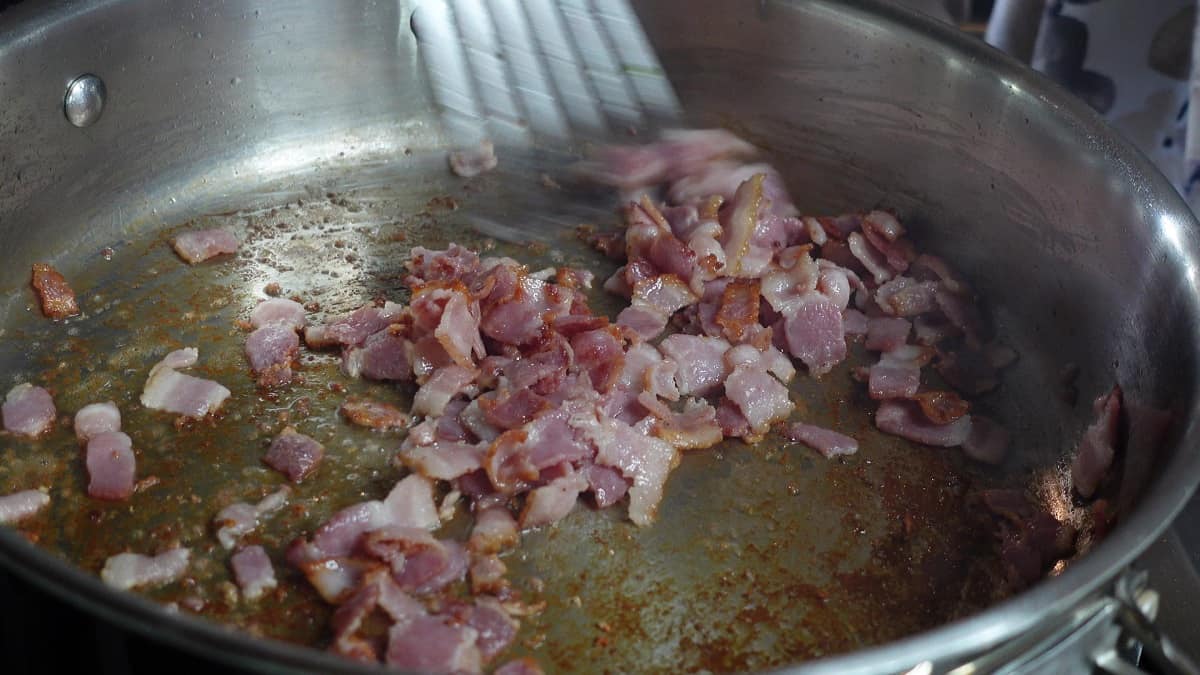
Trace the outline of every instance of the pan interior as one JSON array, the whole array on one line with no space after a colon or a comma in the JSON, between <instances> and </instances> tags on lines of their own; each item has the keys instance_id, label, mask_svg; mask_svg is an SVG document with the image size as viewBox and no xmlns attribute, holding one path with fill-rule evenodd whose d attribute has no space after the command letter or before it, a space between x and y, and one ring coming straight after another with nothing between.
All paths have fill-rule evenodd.
<instances>
[{"instance_id":1,"label":"pan interior","mask_svg":"<svg viewBox=\"0 0 1200 675\"><path fill-rule=\"evenodd\" d=\"M340 373L336 355L304 351L300 382L272 393L255 389L242 354L245 331L239 327L269 282L320 308L312 319L347 311L380 296L402 301L403 263L411 246L441 247L452 241L516 258L534 269L566 263L592 270L603 280L615 267L581 243L573 224L615 222L615 200L573 197L545 188L527 159L471 182L450 177L439 153L418 153L386 164L338 166L298 184L261 185L175 227L131 224L110 239L68 251L47 251L77 290L85 315L62 324L41 319L29 288L9 288L0 353L9 384L29 380L50 387L64 414L93 401L116 400L138 453L138 478L155 480L128 502L109 504L87 499L84 465L66 417L51 435L32 443L6 438L0 448L0 493L33 486L50 486L55 505L25 528L41 547L96 572L106 557L125 550L151 552L178 543L193 548L188 579L149 593L161 602L203 608L200 614L272 638L321 646L329 611L281 556L288 543L351 503L382 496L402 473L391 464L401 437L353 428L338 417L337 408L347 395L362 394L407 406L411 389L351 380ZM1044 458L1060 455L1057 429L1031 410L1013 418L1017 452L1000 470L970 463L957 451L917 446L876 432L871 421L872 403L849 371L868 357L858 344L847 363L820 379L796 378L797 418L842 430L861 441L858 455L832 461L775 435L753 446L736 441L687 455L672 477L655 526L639 530L623 518L623 506L599 512L580 506L564 522L526 535L520 548L506 559L517 587L546 610L524 623L517 650L561 671L744 670L777 666L886 642L978 611L1007 594L991 537L967 507L968 494L984 487L1046 485L1043 496L1065 506L1058 468ZM329 453L319 473L295 488L290 507L254 536L270 553L285 584L277 596L257 604L239 602L222 551L208 525L217 510L234 501L254 501L283 482L260 462L266 445L287 424L320 440ZM186 345L200 348L199 375L219 380L233 391L232 404L215 420L182 425L137 403L148 369L167 352ZM188 267L169 248L172 234L185 228L231 226L245 242L236 257ZM1013 340L1023 354L999 392L976 406L1007 420L1012 392L1038 385L1031 343ZM593 305L612 314L618 305L596 290ZM462 536L466 518L458 518L446 530Z\"/></svg>"}]
</instances>

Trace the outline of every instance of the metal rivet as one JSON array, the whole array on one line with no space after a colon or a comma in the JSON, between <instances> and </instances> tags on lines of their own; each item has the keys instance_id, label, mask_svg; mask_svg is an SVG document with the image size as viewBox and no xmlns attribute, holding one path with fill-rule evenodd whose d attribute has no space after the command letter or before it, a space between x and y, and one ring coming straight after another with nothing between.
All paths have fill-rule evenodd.
<instances>
[{"instance_id":1,"label":"metal rivet","mask_svg":"<svg viewBox=\"0 0 1200 675\"><path fill-rule=\"evenodd\" d=\"M97 76L90 74L85 74L78 77L68 85L64 99L64 112L67 119L76 127L86 127L92 125L100 118L106 100L106 88L104 82Z\"/></svg>"}]
</instances>

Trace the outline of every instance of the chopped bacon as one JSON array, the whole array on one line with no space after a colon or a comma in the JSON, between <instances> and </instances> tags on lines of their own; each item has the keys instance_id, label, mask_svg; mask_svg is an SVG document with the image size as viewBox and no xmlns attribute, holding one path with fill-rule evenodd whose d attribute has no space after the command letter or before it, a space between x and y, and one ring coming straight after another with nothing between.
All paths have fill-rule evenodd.
<instances>
[{"instance_id":1,"label":"chopped bacon","mask_svg":"<svg viewBox=\"0 0 1200 675\"><path fill-rule=\"evenodd\" d=\"M894 277L894 272L888 265L886 258L859 232L852 232L847 238L847 242L850 252L872 276L876 284L883 284Z\"/></svg>"},{"instance_id":2,"label":"chopped bacon","mask_svg":"<svg viewBox=\"0 0 1200 675\"><path fill-rule=\"evenodd\" d=\"M106 500L125 500L134 492L136 461L132 448L132 442L129 436L121 432L107 432L95 435L87 443L86 467L89 475L88 495L94 498Z\"/></svg>"},{"instance_id":3,"label":"chopped bacon","mask_svg":"<svg viewBox=\"0 0 1200 675\"><path fill-rule=\"evenodd\" d=\"M406 447L401 450L400 459L404 465L426 477L443 480L452 480L481 468L486 451L486 445L482 447L458 442L436 441L429 445Z\"/></svg>"},{"instance_id":4,"label":"chopped bacon","mask_svg":"<svg viewBox=\"0 0 1200 675\"><path fill-rule=\"evenodd\" d=\"M25 490L0 497L0 523L11 524L32 516L49 504L50 498L48 494L39 490Z\"/></svg>"},{"instance_id":5,"label":"chopped bacon","mask_svg":"<svg viewBox=\"0 0 1200 675\"><path fill-rule=\"evenodd\" d=\"M121 418L119 410L113 400L101 403L94 403L86 405L75 414L73 421L73 426L77 437L80 441L87 442L93 436L102 433L120 431L121 425Z\"/></svg>"},{"instance_id":6,"label":"chopped bacon","mask_svg":"<svg viewBox=\"0 0 1200 675\"><path fill-rule=\"evenodd\" d=\"M252 370L256 373L258 384L263 387L274 387L289 383L292 378L292 367L296 361L299 350L299 338L293 327L283 323L269 323L254 331L246 338L245 351Z\"/></svg>"},{"instance_id":7,"label":"chopped bacon","mask_svg":"<svg viewBox=\"0 0 1200 675\"><path fill-rule=\"evenodd\" d=\"M213 521L217 539L226 550L232 549L240 538L256 529L263 519L277 512L285 506L291 490L285 486L265 497L256 504L241 502L231 504L218 512Z\"/></svg>"},{"instance_id":8,"label":"chopped bacon","mask_svg":"<svg viewBox=\"0 0 1200 675\"><path fill-rule=\"evenodd\" d=\"M620 501L628 493L629 481L617 469L607 466L593 464L588 466L584 472L588 482L588 489L597 508L606 508Z\"/></svg>"},{"instance_id":9,"label":"chopped bacon","mask_svg":"<svg viewBox=\"0 0 1200 675\"><path fill-rule=\"evenodd\" d=\"M475 514L475 520L468 543L468 549L474 553L494 554L516 546L519 540L518 526L516 521L505 506L491 506L480 510Z\"/></svg>"},{"instance_id":10,"label":"chopped bacon","mask_svg":"<svg viewBox=\"0 0 1200 675\"><path fill-rule=\"evenodd\" d=\"M48 264L42 263L34 263L32 267L32 279L31 284L38 296L43 316L54 319L61 319L76 315L80 313L74 292L60 273Z\"/></svg>"},{"instance_id":11,"label":"chopped bacon","mask_svg":"<svg viewBox=\"0 0 1200 675\"><path fill-rule=\"evenodd\" d=\"M152 368L140 399L142 405L148 408L170 412L198 419L202 418L216 411L231 394L228 389L217 383L178 372L177 368L185 368L195 364L198 357L197 348L187 348L169 353L163 360Z\"/></svg>"},{"instance_id":12,"label":"chopped bacon","mask_svg":"<svg viewBox=\"0 0 1200 675\"><path fill-rule=\"evenodd\" d=\"M644 526L650 524L655 516L658 504L661 500L667 475L679 462L678 452L674 447L658 438L648 436L617 420L606 417L590 421L583 427L583 433L597 446L596 463L618 469L625 477L634 481L629 490L630 501L629 517L636 524Z\"/></svg>"},{"instance_id":13,"label":"chopped bacon","mask_svg":"<svg viewBox=\"0 0 1200 675\"><path fill-rule=\"evenodd\" d=\"M905 344L912 327L911 323L907 319L899 318L880 317L868 319L865 345L867 349L886 352L899 348Z\"/></svg>"},{"instance_id":14,"label":"chopped bacon","mask_svg":"<svg viewBox=\"0 0 1200 675\"><path fill-rule=\"evenodd\" d=\"M388 302L382 307L367 305L335 319L324 326L319 339L322 344L338 344L346 346L360 345L370 336L375 334L401 319L405 309L400 305ZM306 343L308 338L308 333L306 329Z\"/></svg>"},{"instance_id":15,"label":"chopped bacon","mask_svg":"<svg viewBox=\"0 0 1200 675\"><path fill-rule=\"evenodd\" d=\"M0 416L3 420L4 430L29 437L37 437L52 428L57 413L52 397L46 389L26 383L22 383L13 387L7 394L3 403L0 407Z\"/></svg>"},{"instance_id":16,"label":"chopped bacon","mask_svg":"<svg viewBox=\"0 0 1200 675\"><path fill-rule=\"evenodd\" d=\"M307 322L306 314L303 306L299 303L289 299L279 298L271 298L260 303L251 311L250 322L255 329L271 324L281 324L296 330L303 330Z\"/></svg>"},{"instance_id":17,"label":"chopped bacon","mask_svg":"<svg viewBox=\"0 0 1200 675\"><path fill-rule=\"evenodd\" d=\"M227 229L215 228L211 229L189 231L177 235L173 241L172 245L177 254L190 264L195 264L223 254L231 254L237 251L240 244L237 237Z\"/></svg>"},{"instance_id":18,"label":"chopped bacon","mask_svg":"<svg viewBox=\"0 0 1200 675\"><path fill-rule=\"evenodd\" d=\"M409 416L394 406L389 404L367 399L352 399L343 403L339 409L342 415L353 424L380 430L398 429L406 426L409 422Z\"/></svg>"},{"instance_id":19,"label":"chopped bacon","mask_svg":"<svg viewBox=\"0 0 1200 675\"><path fill-rule=\"evenodd\" d=\"M945 447L959 446L966 442L971 430L971 417L966 415L946 425L939 425L927 420L915 402L900 400L884 400L875 413L875 424L883 432L927 445Z\"/></svg>"},{"instance_id":20,"label":"chopped bacon","mask_svg":"<svg viewBox=\"0 0 1200 675\"><path fill-rule=\"evenodd\" d=\"M412 672L456 673L460 672L475 673L481 670L481 657L477 644L478 632L470 626L456 624L438 616L418 616L409 621L393 625L389 631L386 661L389 666L402 670Z\"/></svg>"},{"instance_id":21,"label":"chopped bacon","mask_svg":"<svg viewBox=\"0 0 1200 675\"><path fill-rule=\"evenodd\" d=\"M702 399L688 398L682 411L678 413L673 412L661 417L654 427L654 434L679 449L700 449L710 447L720 442L724 437L721 427L717 421L715 408ZM597 502L603 498L597 492ZM603 467L591 467L598 470Z\"/></svg>"},{"instance_id":22,"label":"chopped bacon","mask_svg":"<svg viewBox=\"0 0 1200 675\"><path fill-rule=\"evenodd\" d=\"M926 418L935 424L943 425L948 424L966 415L969 410L969 404L952 391L933 390L918 393L911 397L917 402Z\"/></svg>"},{"instance_id":23,"label":"chopped bacon","mask_svg":"<svg viewBox=\"0 0 1200 675\"><path fill-rule=\"evenodd\" d=\"M567 515L573 509L579 494L588 488L588 483L585 477L571 470L567 475L553 480L544 486L538 487L529 492L519 520L522 529L529 529L556 522Z\"/></svg>"},{"instance_id":24,"label":"chopped bacon","mask_svg":"<svg viewBox=\"0 0 1200 675\"><path fill-rule=\"evenodd\" d=\"M1098 398L1093 405L1095 421L1086 429L1077 447L1071 463L1071 475L1074 488L1082 497L1091 498L1103 481L1114 459L1118 438L1118 426L1122 403L1122 393L1120 387L1115 385L1110 392Z\"/></svg>"},{"instance_id":25,"label":"chopped bacon","mask_svg":"<svg viewBox=\"0 0 1200 675\"><path fill-rule=\"evenodd\" d=\"M726 396L738 406L748 423L752 432L757 435L765 434L771 423L784 419L793 411L794 405L789 399L788 390L773 377L758 367L738 366L730 375L725 384Z\"/></svg>"},{"instance_id":26,"label":"chopped bacon","mask_svg":"<svg viewBox=\"0 0 1200 675\"><path fill-rule=\"evenodd\" d=\"M787 430L787 435L790 440L800 442L816 450L827 458L857 453L858 443L855 439L840 433L820 427L799 422L788 425Z\"/></svg>"},{"instance_id":27,"label":"chopped bacon","mask_svg":"<svg viewBox=\"0 0 1200 675\"><path fill-rule=\"evenodd\" d=\"M149 556L127 552L116 555L107 559L100 573L101 579L107 585L122 591L141 586L159 586L179 580L187 570L191 552L186 548L175 548L155 556Z\"/></svg>"},{"instance_id":28,"label":"chopped bacon","mask_svg":"<svg viewBox=\"0 0 1200 675\"><path fill-rule=\"evenodd\" d=\"M241 549L230 557L230 564L235 578L244 598L251 601L259 599L268 591L276 587L277 582L272 564L264 548L258 544Z\"/></svg>"},{"instance_id":29,"label":"chopped bacon","mask_svg":"<svg viewBox=\"0 0 1200 675\"><path fill-rule=\"evenodd\" d=\"M360 347L349 347L343 352L342 369L347 375L375 380L408 381L413 378L415 361L418 357L414 352L414 345L405 338L394 326L379 331L366 338Z\"/></svg>"},{"instance_id":30,"label":"chopped bacon","mask_svg":"<svg viewBox=\"0 0 1200 675\"><path fill-rule=\"evenodd\" d=\"M263 459L264 463L281 473L293 483L299 483L316 471L324 456L324 446L314 439L298 432L293 427L286 427L272 442L268 451Z\"/></svg>"},{"instance_id":31,"label":"chopped bacon","mask_svg":"<svg viewBox=\"0 0 1200 675\"><path fill-rule=\"evenodd\" d=\"M440 416L446 408L451 399L465 387L475 380L478 372L472 369L468 369L457 365L449 365L436 371L418 391L414 397L411 411L415 415Z\"/></svg>"},{"instance_id":32,"label":"chopped bacon","mask_svg":"<svg viewBox=\"0 0 1200 675\"><path fill-rule=\"evenodd\" d=\"M786 315L781 322L783 333L788 350L792 356L800 359L808 367L810 375L819 376L828 372L845 358L847 352L842 313L834 303L817 293L810 293L801 300L790 315Z\"/></svg>"},{"instance_id":33,"label":"chopped bacon","mask_svg":"<svg viewBox=\"0 0 1200 675\"><path fill-rule=\"evenodd\" d=\"M669 336L660 343L659 348L665 356L677 365L677 384L680 395L704 395L710 393L723 383L728 374L723 357L730 345L724 338L697 336L677 333Z\"/></svg>"},{"instance_id":34,"label":"chopped bacon","mask_svg":"<svg viewBox=\"0 0 1200 675\"><path fill-rule=\"evenodd\" d=\"M760 279L736 279L725 287L721 303L715 318L716 323L722 327L725 337L734 342L742 341L748 327L758 323L760 299Z\"/></svg>"},{"instance_id":35,"label":"chopped bacon","mask_svg":"<svg viewBox=\"0 0 1200 675\"><path fill-rule=\"evenodd\" d=\"M920 370L933 357L927 349L911 345L905 345L881 354L878 362L870 367L868 373L868 392L871 398L878 400L904 398L911 398L917 395L920 384L921 375Z\"/></svg>"}]
</instances>

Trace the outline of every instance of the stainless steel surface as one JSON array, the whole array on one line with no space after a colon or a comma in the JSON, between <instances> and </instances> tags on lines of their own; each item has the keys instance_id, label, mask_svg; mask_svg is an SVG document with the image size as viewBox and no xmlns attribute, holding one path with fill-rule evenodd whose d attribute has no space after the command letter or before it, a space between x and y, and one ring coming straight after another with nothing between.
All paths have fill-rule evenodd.
<instances>
[{"instance_id":1,"label":"stainless steel surface","mask_svg":"<svg viewBox=\"0 0 1200 675\"><path fill-rule=\"evenodd\" d=\"M95 75L89 74L84 74L72 81L67 87L63 104L64 113L70 123L77 127L87 127L95 123L101 116L105 103L107 92L103 81Z\"/></svg>"},{"instance_id":2,"label":"stainless steel surface","mask_svg":"<svg viewBox=\"0 0 1200 675\"><path fill-rule=\"evenodd\" d=\"M1165 181L1091 112L1056 87L954 30L869 0L741 3L673 1L638 4L639 15L694 125L726 124L767 149L805 210L830 212L880 204L899 209L922 242L966 264L1006 335L1017 336L1022 359L1015 395L989 402L1027 442L1014 466L1064 511L1075 509L1063 492L1063 457L1088 418L1086 400L1071 407L1051 394L1064 362L1081 366L1080 391L1097 394L1117 379L1132 402L1174 409L1180 421L1167 446L1127 453L1120 501L1131 505L1110 537L1061 574L990 611L890 644L807 665L806 672L885 672L905 670L927 660L937 672L1039 626L1056 623L1091 597L1158 536L1200 480L1197 430L1198 238L1195 221ZM13 139L0 153L0 227L11 263L0 270L0 287L16 290L26 284L27 260L46 257L56 262L202 214L277 204L337 187L368 187L377 178L416 175L446 144L422 85L413 41L405 29L410 4L112 2L19 4L0 13L0 138ZM170 615L137 596L116 593L6 531L0 532L0 558L39 583L168 641L276 669L362 670L324 654L246 637L191 617ZM79 143L63 138L63 119L43 114L62 100L62 85L81 72L102 72L115 102ZM24 296L14 291L4 311L23 312ZM495 215L516 223L523 214L515 209Z\"/></svg>"}]
</instances>

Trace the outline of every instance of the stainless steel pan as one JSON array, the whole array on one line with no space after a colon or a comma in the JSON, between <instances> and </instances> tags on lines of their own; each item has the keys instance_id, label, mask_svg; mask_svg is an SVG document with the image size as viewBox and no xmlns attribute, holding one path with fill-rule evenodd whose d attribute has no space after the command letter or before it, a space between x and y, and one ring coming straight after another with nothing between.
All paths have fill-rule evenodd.
<instances>
[{"instance_id":1,"label":"stainless steel pan","mask_svg":"<svg viewBox=\"0 0 1200 675\"><path fill-rule=\"evenodd\" d=\"M1200 479L1195 434L1198 311L1196 223L1167 183L1081 104L1016 64L951 30L875 2L675 2L640 4L642 18L694 125L726 125L763 147L806 212L834 212L880 205L898 209L923 247L956 260L976 283L1002 336L1022 354L1000 393L978 403L1014 430L1016 455L999 471L968 464L955 453L904 444L873 433L867 403L843 371L799 385L810 417L859 432L865 449L842 464L777 441L690 455L670 481L659 527L637 531L612 514L580 510L558 527L526 537L513 574L528 588L543 581L547 612L526 624L520 648L554 670L751 670L802 663L817 672L889 672L928 661L938 670L1064 622L1108 585L1170 520ZM66 430L34 446L7 440L0 448L0 487L31 479L53 486L56 509L33 527L39 548L9 530L0 532L0 559L33 581L164 640L268 669L342 670L356 667L309 648L253 636L319 641L325 610L299 585L268 609L248 608L222 598L223 560L204 524L223 503L252 496L276 479L258 466L262 444L287 417L327 441L332 466L264 540L273 552L341 506L387 489L391 439L349 431L335 420L334 364L315 356L305 364L305 384L273 397L258 396L244 370L234 320L244 316L269 280L337 312L394 288L401 255L412 243L480 242L469 225L480 217L518 227L536 209L558 208L567 223L582 212L539 195L529 157L502 154L502 170L467 186L445 172L444 146L415 61L408 3L113 3L17 4L0 15L0 230L6 243L0 373L49 382L65 412L104 395L123 403L143 470L161 482L122 508L91 505L82 496L83 474ZM1173 410L1178 421L1165 445L1128 452L1110 500L1121 507L1116 529L1046 582L994 606L996 557L966 506L971 491L988 486L1025 486L1058 515L1088 526L1088 506L1071 500L1064 462L1089 417L1088 400L1117 381L1133 403ZM100 586L93 575L105 555L177 540L196 546L208 617L245 627L239 632ZM246 403L238 415L181 430L133 404L147 368L166 348L199 343L204 366ZM169 228L188 222L231 222L248 236L247 250L232 263L187 269L165 246ZM75 283L88 316L65 329L34 316L26 283L30 262L49 259ZM77 129L62 115L64 89L84 72L107 84L103 110L95 124ZM543 247L498 245L530 261L563 260L606 269L566 232ZM1078 365L1080 400L1072 406L1055 395L1063 366ZM166 602L192 591L184 584L151 594Z\"/></svg>"}]
</instances>

